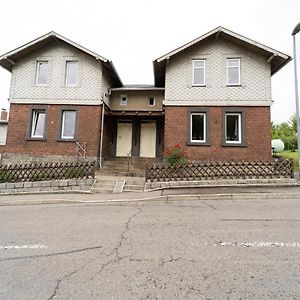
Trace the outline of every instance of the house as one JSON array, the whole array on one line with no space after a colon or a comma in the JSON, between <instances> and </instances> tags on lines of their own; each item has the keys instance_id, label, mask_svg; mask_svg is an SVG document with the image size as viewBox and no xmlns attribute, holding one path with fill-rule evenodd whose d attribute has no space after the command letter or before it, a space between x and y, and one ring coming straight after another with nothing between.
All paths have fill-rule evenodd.
<instances>
[{"instance_id":1,"label":"house","mask_svg":"<svg viewBox=\"0 0 300 300\"><path fill-rule=\"evenodd\" d=\"M54 32L49 33L0 57L0 65L12 73L10 96L10 114L6 147L3 156L8 161L70 160L81 151L87 158L100 161L116 157L136 157L159 158L163 157L167 149L177 144L181 145L190 160L228 160L267 161L271 160L271 135L270 108L272 104L271 89L271 77L291 60L290 56L273 49L222 27L219 27L153 61L155 85L123 85L112 62Z\"/></svg>"}]
</instances>

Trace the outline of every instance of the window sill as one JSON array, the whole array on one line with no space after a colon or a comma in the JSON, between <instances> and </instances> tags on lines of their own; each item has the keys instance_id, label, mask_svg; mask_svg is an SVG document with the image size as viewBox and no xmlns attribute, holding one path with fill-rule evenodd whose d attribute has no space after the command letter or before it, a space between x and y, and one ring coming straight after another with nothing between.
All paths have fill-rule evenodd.
<instances>
[{"instance_id":1,"label":"window sill","mask_svg":"<svg viewBox=\"0 0 300 300\"><path fill-rule=\"evenodd\" d=\"M29 141L46 141L46 138L44 137L27 137L26 140Z\"/></svg>"},{"instance_id":2,"label":"window sill","mask_svg":"<svg viewBox=\"0 0 300 300\"><path fill-rule=\"evenodd\" d=\"M223 141L222 147L245 147L243 148L247 147L247 144L245 143L224 143Z\"/></svg>"},{"instance_id":3,"label":"window sill","mask_svg":"<svg viewBox=\"0 0 300 300\"><path fill-rule=\"evenodd\" d=\"M210 146L210 143L208 142L194 142L188 141L186 144L189 146Z\"/></svg>"},{"instance_id":4,"label":"window sill","mask_svg":"<svg viewBox=\"0 0 300 300\"><path fill-rule=\"evenodd\" d=\"M242 87L242 85L240 84L227 84L227 87Z\"/></svg>"},{"instance_id":5,"label":"window sill","mask_svg":"<svg viewBox=\"0 0 300 300\"><path fill-rule=\"evenodd\" d=\"M206 84L203 85L199 85L193 84L192 87L206 87Z\"/></svg>"},{"instance_id":6,"label":"window sill","mask_svg":"<svg viewBox=\"0 0 300 300\"><path fill-rule=\"evenodd\" d=\"M73 139L57 138L56 141L59 142L74 142L72 143L76 142L76 139L75 138Z\"/></svg>"}]
</instances>

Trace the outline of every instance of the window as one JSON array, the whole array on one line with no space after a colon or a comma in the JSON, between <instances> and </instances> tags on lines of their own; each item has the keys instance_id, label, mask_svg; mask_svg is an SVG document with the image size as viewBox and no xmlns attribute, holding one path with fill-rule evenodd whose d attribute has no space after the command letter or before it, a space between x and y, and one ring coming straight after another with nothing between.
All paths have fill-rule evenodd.
<instances>
[{"instance_id":1,"label":"window","mask_svg":"<svg viewBox=\"0 0 300 300\"><path fill-rule=\"evenodd\" d=\"M238 144L242 143L242 114L240 113L226 113L225 116L225 142L229 144Z\"/></svg>"},{"instance_id":2,"label":"window","mask_svg":"<svg viewBox=\"0 0 300 300\"><path fill-rule=\"evenodd\" d=\"M37 64L36 81L36 85L47 85L48 81L48 62L46 61L38 61Z\"/></svg>"},{"instance_id":3,"label":"window","mask_svg":"<svg viewBox=\"0 0 300 300\"><path fill-rule=\"evenodd\" d=\"M191 119L190 120L191 125L190 128L190 141L193 142L206 142L206 114L204 113L191 113L190 116Z\"/></svg>"},{"instance_id":4,"label":"window","mask_svg":"<svg viewBox=\"0 0 300 300\"><path fill-rule=\"evenodd\" d=\"M78 68L78 62L76 61L67 61L66 64L66 86L77 86Z\"/></svg>"},{"instance_id":5,"label":"window","mask_svg":"<svg viewBox=\"0 0 300 300\"><path fill-rule=\"evenodd\" d=\"M193 60L193 86L205 86L205 60Z\"/></svg>"},{"instance_id":6,"label":"window","mask_svg":"<svg viewBox=\"0 0 300 300\"><path fill-rule=\"evenodd\" d=\"M155 98L151 96L150 98L149 96L149 106L154 106L155 104Z\"/></svg>"},{"instance_id":7,"label":"window","mask_svg":"<svg viewBox=\"0 0 300 300\"><path fill-rule=\"evenodd\" d=\"M121 96L120 101L120 105L122 106L126 106L127 104L127 96Z\"/></svg>"},{"instance_id":8,"label":"window","mask_svg":"<svg viewBox=\"0 0 300 300\"><path fill-rule=\"evenodd\" d=\"M44 110L32 110L31 126L30 137L33 138L43 139L45 134L45 127L46 111Z\"/></svg>"},{"instance_id":9,"label":"window","mask_svg":"<svg viewBox=\"0 0 300 300\"><path fill-rule=\"evenodd\" d=\"M240 59L227 59L227 85L232 86L240 85Z\"/></svg>"},{"instance_id":10,"label":"window","mask_svg":"<svg viewBox=\"0 0 300 300\"><path fill-rule=\"evenodd\" d=\"M74 110L64 110L62 111L61 130L61 139L68 139L72 140L75 139L76 127L76 111Z\"/></svg>"}]
</instances>

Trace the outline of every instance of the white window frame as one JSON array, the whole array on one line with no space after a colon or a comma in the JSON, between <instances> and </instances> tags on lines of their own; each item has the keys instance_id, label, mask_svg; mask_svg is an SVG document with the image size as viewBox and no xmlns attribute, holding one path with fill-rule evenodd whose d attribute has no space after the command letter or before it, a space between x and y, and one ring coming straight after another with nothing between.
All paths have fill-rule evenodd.
<instances>
[{"instance_id":1,"label":"white window frame","mask_svg":"<svg viewBox=\"0 0 300 300\"><path fill-rule=\"evenodd\" d=\"M46 110L40 109L33 109L32 112L31 123L31 127L30 138L38 138L43 139L45 137L45 133L46 117ZM40 113L44 113L45 115L45 117L43 127L43 134L41 135L34 134L34 125L36 122L37 114Z\"/></svg>"},{"instance_id":2,"label":"white window frame","mask_svg":"<svg viewBox=\"0 0 300 300\"><path fill-rule=\"evenodd\" d=\"M195 86L205 86L206 84L206 60L204 59L194 59L192 62L192 85ZM203 83L195 83L195 69L203 69ZM204 62L203 67L195 67L195 62Z\"/></svg>"},{"instance_id":3,"label":"white window frame","mask_svg":"<svg viewBox=\"0 0 300 300\"><path fill-rule=\"evenodd\" d=\"M155 97L151 96L148 98L148 105L151 106L155 106ZM153 99L153 104L150 104L150 99Z\"/></svg>"},{"instance_id":4,"label":"white window frame","mask_svg":"<svg viewBox=\"0 0 300 300\"><path fill-rule=\"evenodd\" d=\"M240 86L241 84L241 59L239 58L227 58L227 86ZM238 68L238 83L229 83L229 69L235 69ZM238 61L238 66L229 66L229 61L235 61L233 60Z\"/></svg>"},{"instance_id":5,"label":"white window frame","mask_svg":"<svg viewBox=\"0 0 300 300\"><path fill-rule=\"evenodd\" d=\"M127 106L128 100L128 99L126 95L121 95L120 98L120 106ZM123 102L123 98L124 98L126 99L127 100Z\"/></svg>"},{"instance_id":6,"label":"white window frame","mask_svg":"<svg viewBox=\"0 0 300 300\"><path fill-rule=\"evenodd\" d=\"M76 125L77 111L75 110L62 110L62 114L61 119L62 117L61 121L62 119L61 128L61 133L60 135L61 139L72 140L74 140L76 136ZM64 123L65 119L65 112L75 112L75 122L74 127L75 125L74 132L74 136L64 136L64 127L65 121Z\"/></svg>"},{"instance_id":7,"label":"white window frame","mask_svg":"<svg viewBox=\"0 0 300 300\"><path fill-rule=\"evenodd\" d=\"M206 143L206 123L207 117L205 112L191 112L190 115L190 142L193 143ZM204 116L203 121L204 122L203 129L204 130L203 135L203 140L194 140L192 139L193 125L192 120L194 115L197 115Z\"/></svg>"},{"instance_id":8,"label":"white window frame","mask_svg":"<svg viewBox=\"0 0 300 300\"><path fill-rule=\"evenodd\" d=\"M242 142L242 113L236 113L226 112L225 115L225 143L228 144L241 144ZM238 141L228 141L227 138L227 116L238 116Z\"/></svg>"},{"instance_id":9,"label":"white window frame","mask_svg":"<svg viewBox=\"0 0 300 300\"><path fill-rule=\"evenodd\" d=\"M48 75L49 75L48 73L49 69L48 71L49 62L45 60L39 60L37 61L36 72L36 86L47 86L48 84ZM40 65L43 63L47 64L47 82L45 83L41 83L37 82L39 81L39 75Z\"/></svg>"},{"instance_id":10,"label":"white window frame","mask_svg":"<svg viewBox=\"0 0 300 300\"><path fill-rule=\"evenodd\" d=\"M76 87L78 84L78 66L79 68L78 61L76 60L68 60L67 62L66 60L66 64L65 68L66 68L65 85L68 87ZM68 64L76 63L77 64L76 81L76 83L74 84L70 84L68 83L68 79L69 73Z\"/></svg>"}]
</instances>

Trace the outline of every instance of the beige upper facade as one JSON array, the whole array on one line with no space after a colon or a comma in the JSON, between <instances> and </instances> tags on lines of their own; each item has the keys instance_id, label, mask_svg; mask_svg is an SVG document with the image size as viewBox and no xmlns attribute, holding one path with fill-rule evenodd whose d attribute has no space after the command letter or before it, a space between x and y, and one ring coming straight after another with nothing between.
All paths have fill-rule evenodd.
<instances>
[{"instance_id":1,"label":"beige upper facade","mask_svg":"<svg viewBox=\"0 0 300 300\"><path fill-rule=\"evenodd\" d=\"M176 56L170 58L166 65L165 86L165 99L164 104L169 105L271 105L271 72L270 65L264 56L237 45L226 43L221 40L212 40L192 47ZM227 59L238 58L240 61L240 85L236 86L227 86ZM205 82L204 86L197 86L193 85L193 60L205 60Z\"/></svg>"},{"instance_id":2,"label":"beige upper facade","mask_svg":"<svg viewBox=\"0 0 300 300\"><path fill-rule=\"evenodd\" d=\"M46 104L99 105L104 100L111 110L122 111L163 111L163 105L184 106L270 106L272 102L271 89L271 76L291 60L289 56L221 27L219 27L153 61L154 69L155 85L148 89L133 88L126 91L111 61L65 38L54 32L49 33L12 51L0 56L0 65L12 73L10 95L10 103ZM239 84L228 86L228 59L239 59ZM205 82L201 86L193 84L193 61L202 60L205 66L204 71ZM71 87L66 84L67 62L71 61L77 62L77 83ZM40 62L46 62L48 66L48 76L47 83L42 85L37 84L37 67ZM127 96L127 105L121 103L121 96ZM155 98L154 105L149 105L149 97Z\"/></svg>"}]
</instances>

